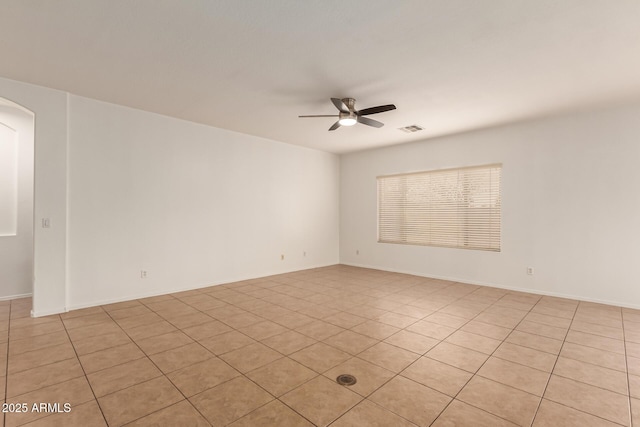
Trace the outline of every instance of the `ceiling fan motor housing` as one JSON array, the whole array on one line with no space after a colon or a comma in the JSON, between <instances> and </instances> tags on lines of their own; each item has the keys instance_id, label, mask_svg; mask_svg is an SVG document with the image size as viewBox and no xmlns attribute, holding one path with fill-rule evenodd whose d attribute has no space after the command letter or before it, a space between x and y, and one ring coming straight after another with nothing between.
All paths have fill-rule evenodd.
<instances>
[{"instance_id":1,"label":"ceiling fan motor housing","mask_svg":"<svg viewBox=\"0 0 640 427\"><path fill-rule=\"evenodd\" d=\"M369 108L359 111L355 109L355 98L344 98L340 99L336 98L330 98L333 104L338 110L339 114L337 115L338 119L329 129L329 131L333 131L342 126L352 126L359 123L377 128L384 126L381 122L362 116L366 116L396 109L395 105L391 104L378 106ZM336 115L306 115L298 117L336 117Z\"/></svg>"},{"instance_id":2,"label":"ceiling fan motor housing","mask_svg":"<svg viewBox=\"0 0 640 427\"><path fill-rule=\"evenodd\" d=\"M358 117L355 111L355 99L351 98L343 98L342 100L343 104L347 107L348 111L349 112L341 110L339 113L339 118L338 123L342 126L351 126L356 124L358 120Z\"/></svg>"},{"instance_id":3,"label":"ceiling fan motor housing","mask_svg":"<svg viewBox=\"0 0 640 427\"><path fill-rule=\"evenodd\" d=\"M355 110L355 99L353 98L343 98L342 101L347 107L350 112L354 112Z\"/></svg>"}]
</instances>

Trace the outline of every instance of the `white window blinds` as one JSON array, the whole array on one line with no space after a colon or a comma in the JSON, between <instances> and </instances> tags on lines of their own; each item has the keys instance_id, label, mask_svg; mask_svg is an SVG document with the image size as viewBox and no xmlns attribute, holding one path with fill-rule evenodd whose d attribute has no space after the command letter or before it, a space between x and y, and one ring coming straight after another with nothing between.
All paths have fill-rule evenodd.
<instances>
[{"instance_id":1,"label":"white window blinds","mask_svg":"<svg viewBox=\"0 0 640 427\"><path fill-rule=\"evenodd\" d=\"M379 242L449 247L481 250L500 251L501 211L500 181L501 175L501 164L442 170L378 177L378 212Z\"/></svg>"}]
</instances>

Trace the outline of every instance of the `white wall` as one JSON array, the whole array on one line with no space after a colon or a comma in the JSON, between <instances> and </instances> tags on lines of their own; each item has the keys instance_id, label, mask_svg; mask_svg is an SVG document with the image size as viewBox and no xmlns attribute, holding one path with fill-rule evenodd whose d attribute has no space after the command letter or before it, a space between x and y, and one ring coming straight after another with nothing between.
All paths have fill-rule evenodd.
<instances>
[{"instance_id":1,"label":"white wall","mask_svg":"<svg viewBox=\"0 0 640 427\"><path fill-rule=\"evenodd\" d=\"M342 263L536 292L599 301L640 308L637 265L640 255L640 105L553 118L345 155L341 156L340 237L340 258ZM377 243L377 212L376 175L485 164L503 163L502 188L503 200L502 249L500 253L454 249ZM533 276L526 276L527 265L536 268Z\"/></svg>"},{"instance_id":2,"label":"white wall","mask_svg":"<svg viewBox=\"0 0 640 427\"><path fill-rule=\"evenodd\" d=\"M0 78L0 96L35 112L35 219L51 218L51 229L35 228L34 312L37 316L96 303L335 263L338 237L337 192L340 184L340 261L346 263L640 307L640 291L634 269L640 250L640 169L636 166L640 157L640 106L555 118L353 154L336 156L67 95L63 92ZM376 175L488 163L503 162L503 251L497 253L376 243ZM67 243L67 183L71 226ZM150 272L147 280L138 279L142 268ZM527 265L535 267L535 276L525 275ZM68 130L72 139L68 154ZM67 153L72 167L67 169Z\"/></svg>"},{"instance_id":3,"label":"white wall","mask_svg":"<svg viewBox=\"0 0 640 427\"><path fill-rule=\"evenodd\" d=\"M13 210L14 220L14 228L8 233L0 233L0 290L0 299L8 299L32 294L33 260L33 206L34 120L33 115L15 106L11 106L0 100L0 129L6 137L11 137L17 145L14 159L1 159L13 163L2 167L8 170L13 169L16 179L12 193L5 196L14 197L17 203L13 204L5 204Z\"/></svg>"},{"instance_id":4,"label":"white wall","mask_svg":"<svg viewBox=\"0 0 640 427\"><path fill-rule=\"evenodd\" d=\"M35 114L35 151L34 214L37 223L43 218L50 218L52 228L44 229L37 226L34 231L34 280L33 285L34 293L33 310L35 315L43 315L65 311L66 259L66 197L67 117L67 93L6 79L0 77L0 96L22 106Z\"/></svg>"},{"instance_id":5,"label":"white wall","mask_svg":"<svg viewBox=\"0 0 640 427\"><path fill-rule=\"evenodd\" d=\"M236 280L338 263L338 238L339 158L335 155L196 124L71 95L69 99L69 268L68 309ZM146 279L140 279L141 269L149 272Z\"/></svg>"}]
</instances>

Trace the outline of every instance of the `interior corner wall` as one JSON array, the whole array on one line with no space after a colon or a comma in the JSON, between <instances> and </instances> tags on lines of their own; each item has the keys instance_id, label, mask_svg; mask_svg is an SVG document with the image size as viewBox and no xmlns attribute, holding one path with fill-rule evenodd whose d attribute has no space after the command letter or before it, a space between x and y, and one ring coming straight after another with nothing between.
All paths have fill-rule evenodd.
<instances>
[{"instance_id":1,"label":"interior corner wall","mask_svg":"<svg viewBox=\"0 0 640 427\"><path fill-rule=\"evenodd\" d=\"M69 97L69 308L76 308L338 263L339 247L339 156L71 95ZM141 278L141 271L147 271L147 278Z\"/></svg>"},{"instance_id":2,"label":"interior corner wall","mask_svg":"<svg viewBox=\"0 0 640 427\"><path fill-rule=\"evenodd\" d=\"M38 222L40 218L49 218L51 226L48 230L36 226L34 230L33 305L33 314L39 316L65 311L66 263L66 231L67 218L66 198L67 134L67 93L2 78L0 78L0 96L24 107L35 114L34 216Z\"/></svg>"},{"instance_id":3,"label":"interior corner wall","mask_svg":"<svg viewBox=\"0 0 640 427\"><path fill-rule=\"evenodd\" d=\"M340 234L340 258L342 263L433 277L640 308L640 289L636 267L640 254L640 120L640 106L636 105L535 121L344 155L341 159ZM502 251L497 252L377 243L377 206L376 177L382 175L486 164L502 162ZM526 275L527 267L534 267L534 275Z\"/></svg>"}]
</instances>

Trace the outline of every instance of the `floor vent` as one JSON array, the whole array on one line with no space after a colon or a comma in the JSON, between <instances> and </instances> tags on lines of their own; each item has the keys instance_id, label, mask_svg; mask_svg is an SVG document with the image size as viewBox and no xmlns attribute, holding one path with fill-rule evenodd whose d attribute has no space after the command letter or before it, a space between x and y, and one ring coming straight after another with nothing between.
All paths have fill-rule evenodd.
<instances>
[{"instance_id":1,"label":"floor vent","mask_svg":"<svg viewBox=\"0 0 640 427\"><path fill-rule=\"evenodd\" d=\"M347 374L340 374L336 379L337 383L341 385L350 386L356 384L357 381L355 377L351 375Z\"/></svg>"}]
</instances>

